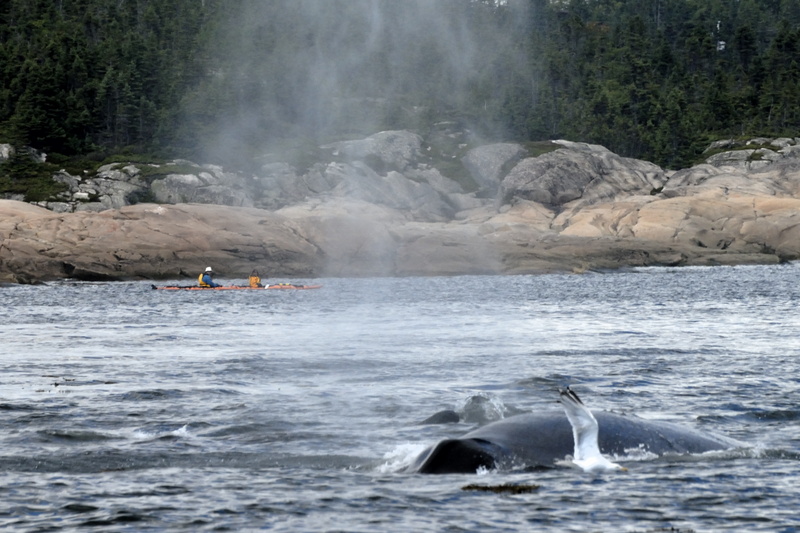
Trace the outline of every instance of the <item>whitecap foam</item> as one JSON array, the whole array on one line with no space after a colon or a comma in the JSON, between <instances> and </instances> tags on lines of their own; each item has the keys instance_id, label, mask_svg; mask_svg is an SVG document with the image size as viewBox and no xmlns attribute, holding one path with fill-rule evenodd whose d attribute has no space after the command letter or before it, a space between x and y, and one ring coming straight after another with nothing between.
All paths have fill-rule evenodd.
<instances>
[{"instance_id":1,"label":"whitecap foam","mask_svg":"<svg viewBox=\"0 0 800 533\"><path fill-rule=\"evenodd\" d=\"M493 468L488 468L485 466L479 466L476 471L476 475L481 476L485 476L493 474L497 472L497 470Z\"/></svg>"},{"instance_id":2,"label":"whitecap foam","mask_svg":"<svg viewBox=\"0 0 800 533\"><path fill-rule=\"evenodd\" d=\"M620 455L615 455L611 458L615 461L634 461L641 462L655 459L659 457L658 455L648 450L644 444L639 444L638 446L624 449L624 453Z\"/></svg>"},{"instance_id":3,"label":"whitecap foam","mask_svg":"<svg viewBox=\"0 0 800 533\"><path fill-rule=\"evenodd\" d=\"M186 424L181 427L169 433L172 434L170 435L181 437L188 437L192 436L192 435L189 430L188 424Z\"/></svg>"},{"instance_id":4,"label":"whitecap foam","mask_svg":"<svg viewBox=\"0 0 800 533\"><path fill-rule=\"evenodd\" d=\"M176 429L160 431L155 431L141 428L137 428L130 430L123 430L122 433L126 436L135 440L150 440L168 436L183 438L188 438L193 436L189 428L188 423Z\"/></svg>"},{"instance_id":5,"label":"whitecap foam","mask_svg":"<svg viewBox=\"0 0 800 533\"><path fill-rule=\"evenodd\" d=\"M392 450L383 455L384 462L376 467L376 471L383 473L391 473L403 470L411 465L414 461L428 446L420 443L405 443L397 446Z\"/></svg>"}]
</instances>

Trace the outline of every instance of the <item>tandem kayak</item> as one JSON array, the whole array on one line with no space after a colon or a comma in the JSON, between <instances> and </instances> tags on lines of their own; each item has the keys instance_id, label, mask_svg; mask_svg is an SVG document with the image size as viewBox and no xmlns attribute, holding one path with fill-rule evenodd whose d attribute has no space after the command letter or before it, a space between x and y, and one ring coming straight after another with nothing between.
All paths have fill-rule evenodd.
<instances>
[{"instance_id":1,"label":"tandem kayak","mask_svg":"<svg viewBox=\"0 0 800 533\"><path fill-rule=\"evenodd\" d=\"M322 285L307 285L285 284L273 284L260 287L238 286L203 287L195 286L180 286L176 285L168 286L160 286L152 285L152 289L157 290L192 290L197 291L230 290L259 290L282 289L292 289L301 290L318 289L322 287Z\"/></svg>"}]
</instances>

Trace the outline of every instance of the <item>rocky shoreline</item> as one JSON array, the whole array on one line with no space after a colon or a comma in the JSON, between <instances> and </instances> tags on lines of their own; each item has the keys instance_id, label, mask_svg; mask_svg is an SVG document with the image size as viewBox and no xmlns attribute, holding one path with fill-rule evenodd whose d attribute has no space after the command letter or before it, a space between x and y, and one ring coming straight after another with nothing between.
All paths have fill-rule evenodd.
<instances>
[{"instance_id":1,"label":"rocky shoreline","mask_svg":"<svg viewBox=\"0 0 800 533\"><path fill-rule=\"evenodd\" d=\"M651 265L719 265L780 263L800 258L800 142L796 139L753 139L745 142L723 141L712 146L704 164L672 172L648 162L621 157L600 146L557 140L540 155L531 154L525 146L507 143L484 145L459 153L457 138L452 153L430 157L430 141L408 131L394 131L320 147L327 159L302 170L283 162L265 164L257 176L246 176L181 160L162 167L127 164L107 165L90 176L72 176L63 171L53 178L70 186L62 201L37 206L11 199L0 200L0 281L22 283L60 279L107 280L194 278L206 265L212 265L222 278L243 278L255 267L266 277L346 277L579 272ZM464 173L446 177L440 167L449 159L459 161Z\"/></svg>"}]
</instances>

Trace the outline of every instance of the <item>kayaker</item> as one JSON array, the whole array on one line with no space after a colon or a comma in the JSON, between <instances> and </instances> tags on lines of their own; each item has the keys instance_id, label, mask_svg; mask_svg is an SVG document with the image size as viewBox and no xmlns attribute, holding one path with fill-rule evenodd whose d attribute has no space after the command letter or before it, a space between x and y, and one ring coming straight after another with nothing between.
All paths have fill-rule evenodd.
<instances>
[{"instance_id":1,"label":"kayaker","mask_svg":"<svg viewBox=\"0 0 800 533\"><path fill-rule=\"evenodd\" d=\"M198 278L198 283L200 287L209 288L220 287L221 285L214 282L213 277L214 273L212 267L208 266L205 270Z\"/></svg>"},{"instance_id":2,"label":"kayaker","mask_svg":"<svg viewBox=\"0 0 800 533\"><path fill-rule=\"evenodd\" d=\"M261 279L257 270L254 269L251 274L249 278L249 286L252 288L260 288L264 286L261 283Z\"/></svg>"}]
</instances>

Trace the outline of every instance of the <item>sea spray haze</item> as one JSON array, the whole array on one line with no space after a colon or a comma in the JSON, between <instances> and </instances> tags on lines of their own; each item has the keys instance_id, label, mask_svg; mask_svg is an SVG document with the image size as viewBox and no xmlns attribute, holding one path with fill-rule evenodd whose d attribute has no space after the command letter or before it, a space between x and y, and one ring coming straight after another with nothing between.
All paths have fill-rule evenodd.
<instances>
[{"instance_id":1,"label":"sea spray haze","mask_svg":"<svg viewBox=\"0 0 800 533\"><path fill-rule=\"evenodd\" d=\"M428 127L435 121L454 117L469 122L471 117L462 110L466 108L483 109L484 118L475 117L475 125L492 113L491 104L503 90L501 70L516 61L523 70L526 62L520 57L508 57L509 44L499 45L513 33L496 31L498 5L493 2L466 0L283 0L279 1L241 0L223 11L207 56L213 66L206 82L215 88L197 93L202 101L191 101L184 119L188 128L212 128L210 140L203 152L210 158L228 160L237 156L254 155L306 139L317 143L328 138L367 134L384 129ZM508 25L521 24L529 8L503 5ZM203 123L209 116L197 112L208 106L215 107L214 121Z\"/></svg>"}]
</instances>

